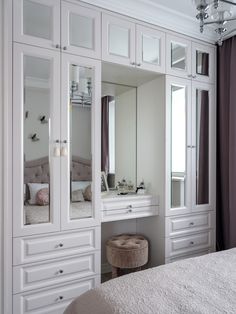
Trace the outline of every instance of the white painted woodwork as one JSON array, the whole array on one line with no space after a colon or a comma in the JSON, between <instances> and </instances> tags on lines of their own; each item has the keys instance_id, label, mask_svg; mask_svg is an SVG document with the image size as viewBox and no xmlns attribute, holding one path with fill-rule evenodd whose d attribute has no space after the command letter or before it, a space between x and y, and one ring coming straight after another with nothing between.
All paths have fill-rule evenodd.
<instances>
[{"instance_id":1,"label":"white painted woodwork","mask_svg":"<svg viewBox=\"0 0 236 314\"><path fill-rule=\"evenodd\" d=\"M45 289L38 290L31 292L21 294L17 294L13 296L13 314L35 314L39 313L44 314L63 314L66 307L74 298L93 288L99 284L99 276L90 278L86 278L78 281L72 281L66 285L55 286Z\"/></svg>"},{"instance_id":2,"label":"white painted woodwork","mask_svg":"<svg viewBox=\"0 0 236 314\"><path fill-rule=\"evenodd\" d=\"M212 242L212 231L210 230L208 231L207 231L195 234L187 235L179 237L169 238L166 239L166 257L170 257L179 255L203 249L210 249L213 243Z\"/></svg>"},{"instance_id":3,"label":"white painted woodwork","mask_svg":"<svg viewBox=\"0 0 236 314\"><path fill-rule=\"evenodd\" d=\"M52 285L79 279L95 275L100 273L100 252L98 251L78 255L76 256L70 256L66 258L62 259L50 260L51 261L15 266L13 268L13 274L14 286L13 293L19 293L25 291L30 291L36 289L43 288Z\"/></svg>"},{"instance_id":4,"label":"white painted woodwork","mask_svg":"<svg viewBox=\"0 0 236 314\"><path fill-rule=\"evenodd\" d=\"M13 265L17 265L34 262L48 260L48 259L65 257L71 255L88 252L100 249L101 244L100 237L100 227L93 228L89 228L79 229L72 232L47 234L39 236L13 238Z\"/></svg>"},{"instance_id":5,"label":"white painted woodwork","mask_svg":"<svg viewBox=\"0 0 236 314\"><path fill-rule=\"evenodd\" d=\"M46 18L42 11L41 21L40 18L36 21L32 18L28 17L28 21L25 20L24 7L24 0L13 0L13 40L17 42L23 43L46 48L60 50L60 1L56 0L32 0L28 1L32 6L35 4L34 12L37 11L38 6L42 6L47 10L51 10L52 14L50 17L48 15L48 21L45 20ZM24 27L26 22L30 23L27 28L30 30L31 34L24 33ZM51 38L44 38L47 36L40 35L45 31L49 33ZM39 34L33 34L32 31L33 27ZM49 27L50 25L51 29L45 29L45 27Z\"/></svg>"},{"instance_id":6,"label":"white painted woodwork","mask_svg":"<svg viewBox=\"0 0 236 314\"><path fill-rule=\"evenodd\" d=\"M62 50L65 52L83 56L97 59L101 59L101 12L95 9L87 8L77 4L67 3L69 2L62 1L61 4L61 42ZM72 21L77 21L78 26L77 29L77 34L75 34L75 24L72 28ZM74 42L77 40L78 42Z\"/></svg>"},{"instance_id":7,"label":"white painted woodwork","mask_svg":"<svg viewBox=\"0 0 236 314\"><path fill-rule=\"evenodd\" d=\"M58 109L58 104L60 104L60 95L58 92L60 89L60 56L59 52L27 45L14 43L13 68L13 153L13 171L14 175L13 186L13 213L14 217L13 224L13 236L22 236L55 231L60 231L60 187L58 183L60 180L60 158L54 156L54 143L56 139L60 139L60 112ZM24 225L24 193L23 189L24 175L24 148L23 144L24 104L24 65L23 67L24 56L31 56L41 58L49 61L51 66L50 103L50 115L51 121L49 142L50 144L49 152L50 168L50 221L51 222L31 225Z\"/></svg>"},{"instance_id":8,"label":"white painted woodwork","mask_svg":"<svg viewBox=\"0 0 236 314\"><path fill-rule=\"evenodd\" d=\"M135 66L135 23L129 21L129 20L117 17L103 13L102 16L102 60L119 64L131 66ZM124 35L124 39L118 37L120 33L120 36ZM112 30L115 34L113 36Z\"/></svg>"},{"instance_id":9,"label":"white painted woodwork","mask_svg":"<svg viewBox=\"0 0 236 314\"><path fill-rule=\"evenodd\" d=\"M154 71L160 73L165 73L165 33L156 29L154 29L140 25L136 24L136 62L138 67L145 70ZM151 43L152 41L152 46L145 48L150 50L151 48L152 47L154 51L153 52L149 51L149 55L151 52L151 57L155 58L155 55L158 54L158 60L148 60L150 61L145 60L144 47L145 43L144 38L146 37ZM158 48L154 46L155 41L157 45L157 41L158 43Z\"/></svg>"},{"instance_id":10,"label":"white painted woodwork","mask_svg":"<svg viewBox=\"0 0 236 314\"><path fill-rule=\"evenodd\" d=\"M60 182L62 194L61 192L61 226L62 230L82 228L99 225L100 219L100 210L99 210L101 202L100 194L101 186L100 176L101 170L101 149L100 145L101 141L101 110L100 106L101 100L101 65L100 61L68 54L62 54L62 65L61 76L63 88L61 91L61 137L62 141L66 141L65 147L69 153L65 156L61 157L61 178L63 178ZM92 174L92 179L91 188L93 192L92 195L92 218L74 219L70 219L70 149L69 145L70 141L69 125L70 103L70 95L69 91L70 87L70 83L69 79L70 75L70 67L72 64L83 67L86 67L92 69L92 94L91 117L91 130Z\"/></svg>"},{"instance_id":11,"label":"white painted woodwork","mask_svg":"<svg viewBox=\"0 0 236 314\"><path fill-rule=\"evenodd\" d=\"M195 253L190 253L183 255L179 255L174 257L168 258L166 258L165 262L166 264L169 263L175 262L181 260L190 258L197 257L213 252L212 249L206 249L206 250L194 252Z\"/></svg>"},{"instance_id":12,"label":"white painted woodwork","mask_svg":"<svg viewBox=\"0 0 236 314\"><path fill-rule=\"evenodd\" d=\"M179 236L177 235L188 234L212 228L213 226L213 221L212 212L205 212L200 214L194 215L189 215L185 216L181 215L175 217L169 216L171 217L166 217L166 237Z\"/></svg>"}]
</instances>

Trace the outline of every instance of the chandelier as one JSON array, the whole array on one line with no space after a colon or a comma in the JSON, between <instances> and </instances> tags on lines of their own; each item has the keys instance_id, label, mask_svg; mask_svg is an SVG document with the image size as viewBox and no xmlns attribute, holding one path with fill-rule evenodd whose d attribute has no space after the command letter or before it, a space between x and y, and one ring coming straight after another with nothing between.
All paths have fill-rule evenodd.
<instances>
[{"instance_id":1,"label":"chandelier","mask_svg":"<svg viewBox=\"0 0 236 314\"><path fill-rule=\"evenodd\" d=\"M198 12L196 17L200 22L200 32L203 33L205 25L216 25L215 31L218 37L217 41L218 45L222 45L224 37L227 34L227 35L235 31L235 29L227 33L227 26L228 23L236 20L236 16L233 16L233 12L232 10L234 5L236 8L236 2L228 0L194 0Z\"/></svg>"}]
</instances>

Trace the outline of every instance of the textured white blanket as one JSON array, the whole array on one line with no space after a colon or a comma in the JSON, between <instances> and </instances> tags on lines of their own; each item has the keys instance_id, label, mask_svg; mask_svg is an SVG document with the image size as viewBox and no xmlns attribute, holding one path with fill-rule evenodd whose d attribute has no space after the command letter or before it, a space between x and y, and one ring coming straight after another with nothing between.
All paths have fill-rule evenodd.
<instances>
[{"instance_id":1,"label":"textured white blanket","mask_svg":"<svg viewBox=\"0 0 236 314\"><path fill-rule=\"evenodd\" d=\"M170 314L174 313L189 314L198 313L211 314L221 313L236 314L236 248L230 250L189 259L127 275L107 282L103 284L98 288L89 291L77 298L68 308L64 314L146 314L161 313Z\"/></svg>"}]
</instances>

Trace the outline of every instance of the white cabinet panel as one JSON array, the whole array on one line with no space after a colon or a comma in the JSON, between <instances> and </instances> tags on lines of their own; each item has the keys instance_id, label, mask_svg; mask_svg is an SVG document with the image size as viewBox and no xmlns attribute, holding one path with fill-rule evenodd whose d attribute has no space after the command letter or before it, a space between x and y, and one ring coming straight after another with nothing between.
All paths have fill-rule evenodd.
<instances>
[{"instance_id":1,"label":"white cabinet panel","mask_svg":"<svg viewBox=\"0 0 236 314\"><path fill-rule=\"evenodd\" d=\"M43 261L47 259L66 256L81 253L87 252L100 249L100 227L95 227L97 228L80 229L74 232L49 235L18 238L13 238L13 264L16 265L33 262L39 261Z\"/></svg>"},{"instance_id":2,"label":"white cabinet panel","mask_svg":"<svg viewBox=\"0 0 236 314\"><path fill-rule=\"evenodd\" d=\"M72 256L68 258L59 260L55 260L49 261L45 263L40 263L21 266L17 266L13 267L14 293L19 293L23 291L28 291L34 289L43 288L54 284L58 284L64 282L78 279L83 277L94 276L100 272L100 256L99 251L97 252L84 254L79 256Z\"/></svg>"},{"instance_id":3,"label":"white cabinet panel","mask_svg":"<svg viewBox=\"0 0 236 314\"><path fill-rule=\"evenodd\" d=\"M13 295L13 314L62 314L71 301L78 296L91 289L96 287L99 283L99 276L93 278L85 279L78 281L74 281L67 285L53 287L49 289L40 290L28 293Z\"/></svg>"},{"instance_id":4,"label":"white cabinet panel","mask_svg":"<svg viewBox=\"0 0 236 314\"><path fill-rule=\"evenodd\" d=\"M170 263L186 259L191 258L192 258L208 254L214 251L212 249L208 249L206 250L200 251L188 253L187 255L181 255L170 258L167 258L165 262L166 263Z\"/></svg>"},{"instance_id":5,"label":"white cabinet panel","mask_svg":"<svg viewBox=\"0 0 236 314\"><path fill-rule=\"evenodd\" d=\"M60 1L56 0L13 0L13 37L14 41L38 46L53 49L60 49Z\"/></svg>"},{"instance_id":6,"label":"white cabinet panel","mask_svg":"<svg viewBox=\"0 0 236 314\"><path fill-rule=\"evenodd\" d=\"M99 59L101 58L101 13L93 9L83 7L83 6L65 2L62 1L62 32L61 36L62 44L62 50L66 52L78 55Z\"/></svg>"},{"instance_id":7,"label":"white cabinet panel","mask_svg":"<svg viewBox=\"0 0 236 314\"><path fill-rule=\"evenodd\" d=\"M121 64L126 65L131 65L135 66L135 24L129 21L124 19L118 18L114 16L106 14L102 14L102 60Z\"/></svg>"},{"instance_id":8,"label":"white cabinet panel","mask_svg":"<svg viewBox=\"0 0 236 314\"><path fill-rule=\"evenodd\" d=\"M161 73L165 73L165 33L158 30L146 27L140 25L136 25L136 65L144 70L148 70L157 72Z\"/></svg>"}]
</instances>

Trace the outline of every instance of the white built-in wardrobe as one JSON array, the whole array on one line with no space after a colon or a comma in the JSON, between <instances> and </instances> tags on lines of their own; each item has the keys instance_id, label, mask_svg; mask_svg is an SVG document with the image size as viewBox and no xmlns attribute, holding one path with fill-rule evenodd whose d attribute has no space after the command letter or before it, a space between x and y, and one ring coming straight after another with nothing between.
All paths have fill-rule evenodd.
<instances>
[{"instance_id":1,"label":"white built-in wardrobe","mask_svg":"<svg viewBox=\"0 0 236 314\"><path fill-rule=\"evenodd\" d=\"M12 222L6 217L5 223L9 228L7 243L10 247L5 263L9 275L5 293L7 314L63 313L64 309L75 297L101 284L101 272L109 271L105 254L105 243L109 236L120 233L141 233L148 238L150 245L150 256L148 266L155 266L180 259L209 253L215 250L215 76L215 45L201 42L159 27L73 0L12 0L12 39L8 42L12 51L12 104L12 115L8 117L13 130L8 139L12 146L12 183L9 194L13 204L8 208ZM119 132L119 147L113 155L115 166L119 165L119 180L126 176L135 187L143 180L146 187L146 194L117 195L117 189L101 192L101 132L102 122L101 97L116 96L118 102L125 98L127 111L123 111ZM132 109L127 95L132 95ZM112 173L118 177L116 166ZM123 153L122 144L127 145ZM124 117L130 114L126 123ZM118 129L115 137L117 145Z\"/></svg>"}]
</instances>

